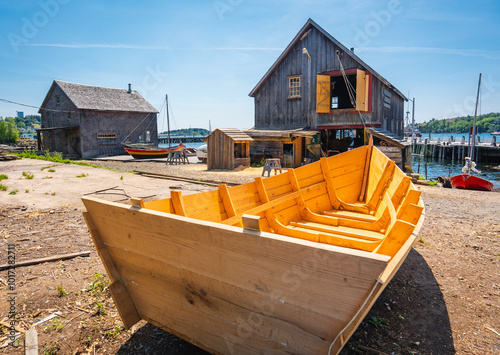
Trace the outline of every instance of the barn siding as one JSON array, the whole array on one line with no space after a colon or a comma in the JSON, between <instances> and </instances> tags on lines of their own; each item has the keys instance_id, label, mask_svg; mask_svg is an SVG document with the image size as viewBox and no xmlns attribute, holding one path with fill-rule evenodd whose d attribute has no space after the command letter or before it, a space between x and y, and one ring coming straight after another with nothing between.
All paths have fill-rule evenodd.
<instances>
[{"instance_id":1,"label":"barn siding","mask_svg":"<svg viewBox=\"0 0 500 355\"><path fill-rule=\"evenodd\" d=\"M42 143L45 150L61 152L65 155L76 156L87 159L106 154L110 155L125 154L122 143L127 135L131 135L131 141L135 143L139 142L139 135L148 129L151 133L151 141L154 145L158 145L157 118L157 113L139 113L107 111L98 111L80 110L72 103L64 92L59 86L55 85L44 106L41 110L41 128L66 127L78 126L78 128L61 130L47 131L42 131ZM113 144L99 144L97 137L98 133L111 134L116 134L116 138ZM59 96L59 102L56 101ZM70 115L68 120L68 111Z\"/></svg>"},{"instance_id":2,"label":"barn siding","mask_svg":"<svg viewBox=\"0 0 500 355\"><path fill-rule=\"evenodd\" d=\"M290 129L306 127L316 129L318 125L342 125L363 124L358 114L342 112L317 115L316 110L316 75L321 73L341 70L336 51L345 52L314 26L310 25L307 34L302 40L298 40L288 53L269 75L254 94L255 116L255 129ZM392 94L391 111L384 113L383 105L383 93L384 83L375 76L371 74L372 84L372 113L363 114L366 123L383 127L394 133L401 135L404 116L404 99L390 88L386 87ZM301 98L288 98L288 77L296 75L301 77ZM343 54L342 59L342 64L345 70L352 69L368 70L348 54ZM302 48L307 48L311 58L302 52Z\"/></svg>"}]
</instances>

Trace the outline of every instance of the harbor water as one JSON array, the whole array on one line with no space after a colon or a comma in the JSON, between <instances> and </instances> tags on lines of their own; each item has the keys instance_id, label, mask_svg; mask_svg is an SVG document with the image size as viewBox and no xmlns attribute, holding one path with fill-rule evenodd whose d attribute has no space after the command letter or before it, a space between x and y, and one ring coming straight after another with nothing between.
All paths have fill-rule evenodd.
<instances>
[{"instance_id":1,"label":"harbor water","mask_svg":"<svg viewBox=\"0 0 500 355\"><path fill-rule=\"evenodd\" d=\"M463 173L461 168L464 166L464 162L459 160L441 159L426 158L417 156L413 156L412 169L414 173L418 173L422 176L426 177L425 171L425 167L427 164L427 179L434 179L440 176L452 176ZM494 188L500 188L500 166L477 163L476 168L482 172L479 176L490 181L494 184ZM446 134L447 133L436 134L432 134L422 133L422 139L429 138L435 139L436 138L444 139L442 138L451 138L456 139L463 136L467 142L468 138L468 134L464 133ZM482 143L485 138L490 138L494 136L487 133L478 134ZM496 140L500 140L499 136Z\"/></svg>"}]
</instances>

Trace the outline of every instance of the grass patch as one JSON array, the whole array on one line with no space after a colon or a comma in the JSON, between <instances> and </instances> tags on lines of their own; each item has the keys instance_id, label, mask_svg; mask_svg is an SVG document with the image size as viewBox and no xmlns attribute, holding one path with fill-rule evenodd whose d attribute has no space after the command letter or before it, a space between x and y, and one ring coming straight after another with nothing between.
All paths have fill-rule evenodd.
<instances>
[{"instance_id":1,"label":"grass patch","mask_svg":"<svg viewBox=\"0 0 500 355\"><path fill-rule=\"evenodd\" d=\"M30 191L31 190L27 189L26 188L25 193L29 193Z\"/></svg>"},{"instance_id":2,"label":"grass patch","mask_svg":"<svg viewBox=\"0 0 500 355\"><path fill-rule=\"evenodd\" d=\"M57 170L53 169L49 169L46 171L50 172L54 172Z\"/></svg>"},{"instance_id":3,"label":"grass patch","mask_svg":"<svg viewBox=\"0 0 500 355\"><path fill-rule=\"evenodd\" d=\"M4 174L0 174L0 181L7 179L8 179L8 176Z\"/></svg>"},{"instance_id":4,"label":"grass patch","mask_svg":"<svg viewBox=\"0 0 500 355\"><path fill-rule=\"evenodd\" d=\"M56 355L59 350L59 349L58 345L54 344L49 344L51 345L47 345L43 350L43 355Z\"/></svg>"},{"instance_id":5,"label":"grass patch","mask_svg":"<svg viewBox=\"0 0 500 355\"><path fill-rule=\"evenodd\" d=\"M18 191L17 189L15 190L13 190L9 192L9 195L16 195Z\"/></svg>"},{"instance_id":6,"label":"grass patch","mask_svg":"<svg viewBox=\"0 0 500 355\"><path fill-rule=\"evenodd\" d=\"M5 191L7 190L7 186L6 186L2 184L0 184L0 190Z\"/></svg>"},{"instance_id":7,"label":"grass patch","mask_svg":"<svg viewBox=\"0 0 500 355\"><path fill-rule=\"evenodd\" d=\"M425 244L426 243L423 237L420 237L417 241L422 244Z\"/></svg>"},{"instance_id":8,"label":"grass patch","mask_svg":"<svg viewBox=\"0 0 500 355\"><path fill-rule=\"evenodd\" d=\"M58 297L62 297L66 295L67 293L67 292L63 287L62 285L58 285L53 288L58 292Z\"/></svg>"},{"instance_id":9,"label":"grass patch","mask_svg":"<svg viewBox=\"0 0 500 355\"><path fill-rule=\"evenodd\" d=\"M82 174L75 176L78 178L82 178L88 176L89 174L82 173Z\"/></svg>"},{"instance_id":10,"label":"grass patch","mask_svg":"<svg viewBox=\"0 0 500 355\"><path fill-rule=\"evenodd\" d=\"M123 327L121 326L116 326L114 330L105 332L105 336L108 337L112 338L120 334L122 330Z\"/></svg>"},{"instance_id":11,"label":"grass patch","mask_svg":"<svg viewBox=\"0 0 500 355\"><path fill-rule=\"evenodd\" d=\"M389 325L389 322L385 319L381 317L377 316L373 316L375 317L370 317L372 318L368 321L371 323L377 328L383 325Z\"/></svg>"},{"instance_id":12,"label":"grass patch","mask_svg":"<svg viewBox=\"0 0 500 355\"><path fill-rule=\"evenodd\" d=\"M34 178L34 174L33 174L30 172L23 171L22 174L24 178L28 179L32 179Z\"/></svg>"},{"instance_id":13,"label":"grass patch","mask_svg":"<svg viewBox=\"0 0 500 355\"><path fill-rule=\"evenodd\" d=\"M93 275L94 279L89 285L89 290L92 294L97 295L101 294L108 285L110 281L106 280L104 275L99 273L97 273Z\"/></svg>"}]
</instances>

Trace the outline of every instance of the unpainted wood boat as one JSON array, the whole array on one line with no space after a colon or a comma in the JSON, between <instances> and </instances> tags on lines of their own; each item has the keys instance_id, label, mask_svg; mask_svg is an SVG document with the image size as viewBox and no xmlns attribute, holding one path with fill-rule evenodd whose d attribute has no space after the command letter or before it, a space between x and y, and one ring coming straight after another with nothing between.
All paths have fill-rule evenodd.
<instances>
[{"instance_id":1,"label":"unpainted wood boat","mask_svg":"<svg viewBox=\"0 0 500 355\"><path fill-rule=\"evenodd\" d=\"M171 198L151 201L131 198L131 206L88 197L83 198L86 209L84 216L96 247L111 280L110 290L125 326L129 327L143 319L215 354L337 354L358 326L405 259L423 220L424 207L419 193L406 175L375 147L366 146L264 179L256 178L254 182L231 187L221 184L217 190L184 196L178 191L171 191Z\"/></svg>"}]
</instances>

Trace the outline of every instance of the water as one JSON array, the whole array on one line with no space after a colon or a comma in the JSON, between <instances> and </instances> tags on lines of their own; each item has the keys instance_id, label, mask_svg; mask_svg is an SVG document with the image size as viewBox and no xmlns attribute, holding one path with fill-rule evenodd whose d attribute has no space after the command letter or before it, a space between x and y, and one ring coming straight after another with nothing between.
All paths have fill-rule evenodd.
<instances>
[{"instance_id":1,"label":"water","mask_svg":"<svg viewBox=\"0 0 500 355\"><path fill-rule=\"evenodd\" d=\"M440 176L452 176L463 173L461 170L465 163L459 160L453 161L446 159L437 159L414 156L412 166L414 173L417 173L420 165L420 169L419 174L425 177L425 165L427 162L427 179L434 179ZM500 188L500 170L493 169L497 166L496 164L490 165L478 163L477 164L476 168L482 172L479 176L494 183L494 188ZM442 133L438 134L434 133L430 135L433 138L448 138L452 136L455 139L464 136L467 142L468 138L468 134L450 134ZM488 133L479 134L481 141L484 141L484 138L489 138L494 137ZM429 134L422 133L422 139L429 138Z\"/></svg>"}]
</instances>

